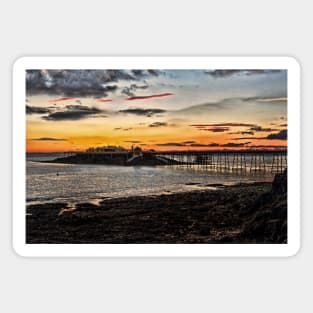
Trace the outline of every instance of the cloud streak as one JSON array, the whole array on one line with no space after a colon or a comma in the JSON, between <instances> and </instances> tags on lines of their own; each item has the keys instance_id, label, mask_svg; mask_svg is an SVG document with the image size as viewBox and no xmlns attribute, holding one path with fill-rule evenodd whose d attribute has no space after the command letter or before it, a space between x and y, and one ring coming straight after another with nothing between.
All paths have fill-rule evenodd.
<instances>
[{"instance_id":1,"label":"cloud streak","mask_svg":"<svg viewBox=\"0 0 313 313\"><path fill-rule=\"evenodd\" d=\"M239 123L232 122L228 123L224 123L206 124L196 124L188 125L202 131L219 132L224 132L229 131L230 128L237 127L248 127L248 129L244 131L233 132L228 134L254 135L255 132L267 132L278 131L278 129L270 128L265 128L258 125L246 123Z\"/></svg>"},{"instance_id":2,"label":"cloud streak","mask_svg":"<svg viewBox=\"0 0 313 313\"><path fill-rule=\"evenodd\" d=\"M65 110L61 111L53 112L46 116L43 116L42 119L49 121L62 121L69 120L67 121L74 120L80 120L86 118L90 116L96 115L103 112L103 111L97 108L80 105L69 105L65 107Z\"/></svg>"},{"instance_id":3,"label":"cloud streak","mask_svg":"<svg viewBox=\"0 0 313 313\"><path fill-rule=\"evenodd\" d=\"M194 142L194 141L189 144L187 144L184 142L174 142L160 143L156 144L157 146L166 147L195 147L193 148L200 147L217 147L232 148L243 147L247 147L251 142L238 143L230 142L222 144L214 143L216 142L208 143L202 143Z\"/></svg>"},{"instance_id":4,"label":"cloud streak","mask_svg":"<svg viewBox=\"0 0 313 313\"><path fill-rule=\"evenodd\" d=\"M270 102L283 101L287 101L287 97L279 97L277 98L261 98L257 99L257 101L262 102Z\"/></svg>"},{"instance_id":5,"label":"cloud streak","mask_svg":"<svg viewBox=\"0 0 313 313\"><path fill-rule=\"evenodd\" d=\"M185 144L176 142L169 142L167 143L160 143L155 145L160 146L164 146L162 147L166 146L181 147L187 146Z\"/></svg>"},{"instance_id":6,"label":"cloud streak","mask_svg":"<svg viewBox=\"0 0 313 313\"><path fill-rule=\"evenodd\" d=\"M129 97L134 97L136 96L135 93L137 89L146 89L150 86L148 84L142 85L132 84L128 87L124 87L121 93Z\"/></svg>"},{"instance_id":7,"label":"cloud streak","mask_svg":"<svg viewBox=\"0 0 313 313\"><path fill-rule=\"evenodd\" d=\"M215 127L211 128L199 128L199 130L203 131L207 131L215 133L225 132L229 130L231 128L227 127Z\"/></svg>"},{"instance_id":8,"label":"cloud streak","mask_svg":"<svg viewBox=\"0 0 313 313\"><path fill-rule=\"evenodd\" d=\"M149 109L135 108L129 108L131 109L127 109L118 111L120 113L126 114L130 114L142 116L150 117L156 114L164 113L167 111L163 109L153 108Z\"/></svg>"},{"instance_id":9,"label":"cloud streak","mask_svg":"<svg viewBox=\"0 0 313 313\"><path fill-rule=\"evenodd\" d=\"M33 138L30 140L35 141L67 141L67 139L60 138L46 137L42 137L38 138Z\"/></svg>"},{"instance_id":10,"label":"cloud streak","mask_svg":"<svg viewBox=\"0 0 313 313\"><path fill-rule=\"evenodd\" d=\"M51 102L60 102L72 100L74 100L77 98L69 97L61 97L63 98L58 98L50 100L48 101Z\"/></svg>"},{"instance_id":11,"label":"cloud streak","mask_svg":"<svg viewBox=\"0 0 313 313\"><path fill-rule=\"evenodd\" d=\"M142 141L136 140L126 140L123 142L137 144L138 143L142 143Z\"/></svg>"},{"instance_id":12,"label":"cloud streak","mask_svg":"<svg viewBox=\"0 0 313 313\"><path fill-rule=\"evenodd\" d=\"M253 132L267 132L278 131L278 129L268 128L264 128L260 126L253 126L255 127L251 127L249 130Z\"/></svg>"},{"instance_id":13,"label":"cloud streak","mask_svg":"<svg viewBox=\"0 0 313 313\"><path fill-rule=\"evenodd\" d=\"M30 115L33 114L42 114L49 113L50 111L50 109L42 107L38 107L27 105L26 106L26 114Z\"/></svg>"},{"instance_id":14,"label":"cloud streak","mask_svg":"<svg viewBox=\"0 0 313 313\"><path fill-rule=\"evenodd\" d=\"M148 127L161 127L168 126L168 123L164 122L155 122L151 124L150 123Z\"/></svg>"},{"instance_id":15,"label":"cloud streak","mask_svg":"<svg viewBox=\"0 0 313 313\"><path fill-rule=\"evenodd\" d=\"M160 98L169 96L173 96L175 94L171 93L161 93L163 94L159 94L144 96L133 96L125 99L129 101L138 100L145 100L149 99Z\"/></svg>"},{"instance_id":16,"label":"cloud streak","mask_svg":"<svg viewBox=\"0 0 313 313\"><path fill-rule=\"evenodd\" d=\"M244 137L234 138L234 140L242 140L246 139L251 140L262 140L266 139L271 140L287 140L287 130L285 129L283 130L282 130L277 133L273 133L268 135L269 136L261 137Z\"/></svg>"},{"instance_id":17,"label":"cloud streak","mask_svg":"<svg viewBox=\"0 0 313 313\"><path fill-rule=\"evenodd\" d=\"M209 70L205 71L205 73L215 78L225 78L237 75L248 76L252 75L269 74L278 73L282 71L280 70L272 70L252 69L239 69L241 70L233 69L229 69L225 70Z\"/></svg>"},{"instance_id":18,"label":"cloud streak","mask_svg":"<svg viewBox=\"0 0 313 313\"><path fill-rule=\"evenodd\" d=\"M241 123L232 122L228 123L222 123L204 124L193 124L188 126L190 126L198 128L215 127L252 127L256 126L255 124Z\"/></svg>"}]
</instances>

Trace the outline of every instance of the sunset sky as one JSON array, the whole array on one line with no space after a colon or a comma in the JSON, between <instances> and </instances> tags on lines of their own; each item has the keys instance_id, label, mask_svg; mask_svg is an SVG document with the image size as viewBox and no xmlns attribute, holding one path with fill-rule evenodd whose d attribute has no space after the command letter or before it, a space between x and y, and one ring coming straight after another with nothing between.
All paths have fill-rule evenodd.
<instances>
[{"instance_id":1,"label":"sunset sky","mask_svg":"<svg viewBox=\"0 0 313 313\"><path fill-rule=\"evenodd\" d=\"M224 149L278 149L287 146L287 70L267 70L27 70L26 75L26 84L27 152L49 152L83 150L92 146L119 145L129 149L132 145L140 146L144 149L169 150Z\"/></svg>"}]
</instances>

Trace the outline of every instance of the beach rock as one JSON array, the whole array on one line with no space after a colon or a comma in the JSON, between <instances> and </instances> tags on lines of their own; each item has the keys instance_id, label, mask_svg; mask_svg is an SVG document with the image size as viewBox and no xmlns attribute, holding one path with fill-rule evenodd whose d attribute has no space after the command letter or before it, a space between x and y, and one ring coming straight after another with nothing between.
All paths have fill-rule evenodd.
<instances>
[{"instance_id":1,"label":"beach rock","mask_svg":"<svg viewBox=\"0 0 313 313\"><path fill-rule=\"evenodd\" d=\"M272 194L279 195L283 195L287 193L287 169L285 169L285 171L281 174L276 174L273 181L272 186L272 191L271 189Z\"/></svg>"},{"instance_id":2,"label":"beach rock","mask_svg":"<svg viewBox=\"0 0 313 313\"><path fill-rule=\"evenodd\" d=\"M259 242L269 243L273 242L278 243L287 243L287 169L281 174L276 174L273 181L271 190L268 192L263 194L255 200L254 204L252 205L251 216L249 220L243 225L243 229L240 235L241 238L251 239L255 239Z\"/></svg>"},{"instance_id":3,"label":"beach rock","mask_svg":"<svg viewBox=\"0 0 313 313\"><path fill-rule=\"evenodd\" d=\"M202 226L200 229L199 234L202 236L209 236L211 234L211 230L209 226Z\"/></svg>"}]
</instances>

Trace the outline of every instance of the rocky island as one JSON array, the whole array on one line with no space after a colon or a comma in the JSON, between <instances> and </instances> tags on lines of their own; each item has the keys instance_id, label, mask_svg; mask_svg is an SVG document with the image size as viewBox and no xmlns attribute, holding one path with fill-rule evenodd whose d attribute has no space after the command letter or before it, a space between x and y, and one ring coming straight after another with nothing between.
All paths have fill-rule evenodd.
<instances>
[{"instance_id":1,"label":"rocky island","mask_svg":"<svg viewBox=\"0 0 313 313\"><path fill-rule=\"evenodd\" d=\"M107 165L130 166L151 166L168 165L168 163L174 164L176 160L170 160L163 156L162 157L158 156L151 151L143 151L138 147L132 148L131 150L127 150L122 147L110 146L103 146L105 147L94 148L90 148L83 152L70 153L64 156L53 160L45 161L47 163L54 163L77 164L98 164Z\"/></svg>"}]
</instances>

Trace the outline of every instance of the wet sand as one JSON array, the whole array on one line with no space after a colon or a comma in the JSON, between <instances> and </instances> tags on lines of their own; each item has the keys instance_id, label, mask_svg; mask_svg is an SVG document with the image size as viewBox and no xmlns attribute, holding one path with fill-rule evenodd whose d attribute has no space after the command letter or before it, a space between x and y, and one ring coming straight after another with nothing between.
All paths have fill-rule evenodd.
<instances>
[{"instance_id":1,"label":"wet sand","mask_svg":"<svg viewBox=\"0 0 313 313\"><path fill-rule=\"evenodd\" d=\"M213 244L228 243L287 243L287 172L283 174L277 174L273 183L265 183L242 184L234 186L208 186L208 190L203 190L154 196L144 196L110 199L103 199L98 205L90 203L79 203L74 206L64 203L50 203L26 206L26 243L115 243L209 243Z\"/></svg>"}]
</instances>

